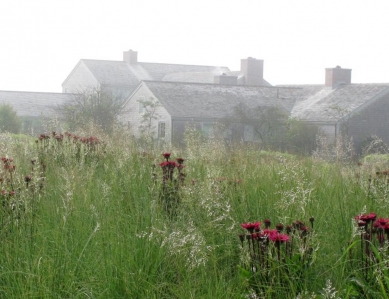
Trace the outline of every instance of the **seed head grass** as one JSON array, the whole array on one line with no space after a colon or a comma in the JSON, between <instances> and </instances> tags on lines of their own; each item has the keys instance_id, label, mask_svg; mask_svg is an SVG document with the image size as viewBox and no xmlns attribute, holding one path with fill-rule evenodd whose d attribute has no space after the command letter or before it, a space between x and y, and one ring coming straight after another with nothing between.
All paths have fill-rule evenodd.
<instances>
[{"instance_id":1,"label":"seed head grass","mask_svg":"<svg viewBox=\"0 0 389 299\"><path fill-rule=\"evenodd\" d=\"M2 198L0 226L2 241L0 249L0 298L252 298L368 298L381 293L375 284L361 280L363 270L350 277L351 261L347 259L353 237L360 240L353 217L371 211L377 211L381 215L389 215L386 174L382 173L386 168L364 160L363 165L335 163L315 158L303 158L287 154L260 150L255 146L240 144L227 144L220 137L209 141L192 129L187 131L184 147L162 146L141 143L118 129L108 136L93 128L83 131L67 133L50 132L41 137L17 137L7 134L0 134L0 156L10 160L1 161L0 169ZM244 269L251 260L250 252L243 252L239 235L242 230L241 224L271 219L270 228L282 230L286 235L287 225L299 219L309 226L313 215L309 267L300 270L304 272L303 280L294 279L296 272L283 263L283 254L286 237L275 235L273 249L274 265L267 270L284 277L260 286L252 284ZM178 168L175 168L171 183L175 191L169 194L176 198L173 218L161 202L164 180L163 153L170 153L169 159L180 165L175 158L183 158L183 181L177 182ZM378 273L381 281L385 281L386 272L376 266L370 273ZM356 277L371 289L364 293L355 284ZM303 253L306 247L295 244L293 253ZM293 265L302 265L293 260Z\"/></svg>"}]
</instances>

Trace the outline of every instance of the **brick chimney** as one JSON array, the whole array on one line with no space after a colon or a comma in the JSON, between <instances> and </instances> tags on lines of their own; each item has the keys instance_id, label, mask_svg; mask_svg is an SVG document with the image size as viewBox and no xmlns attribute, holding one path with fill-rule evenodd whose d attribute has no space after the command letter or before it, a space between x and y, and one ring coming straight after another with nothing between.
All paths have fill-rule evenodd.
<instances>
[{"instance_id":1,"label":"brick chimney","mask_svg":"<svg viewBox=\"0 0 389 299\"><path fill-rule=\"evenodd\" d=\"M138 62L137 59L137 51L134 51L130 49L129 51L124 51L123 54L123 61L125 61L130 64L136 64Z\"/></svg>"},{"instance_id":2,"label":"brick chimney","mask_svg":"<svg viewBox=\"0 0 389 299\"><path fill-rule=\"evenodd\" d=\"M341 85L347 84L351 84L351 73L352 69L346 69L339 67L341 66L337 66L334 68L326 68L325 71L325 86L334 89Z\"/></svg>"},{"instance_id":3,"label":"brick chimney","mask_svg":"<svg viewBox=\"0 0 389 299\"><path fill-rule=\"evenodd\" d=\"M245 85L254 85L258 86L263 85L263 69L264 61L250 57L246 59L241 59L241 71L244 75Z\"/></svg>"},{"instance_id":4,"label":"brick chimney","mask_svg":"<svg viewBox=\"0 0 389 299\"><path fill-rule=\"evenodd\" d=\"M214 82L215 84L230 85L237 85L238 80L238 76L228 75L224 73L222 75L218 75L214 76Z\"/></svg>"}]
</instances>

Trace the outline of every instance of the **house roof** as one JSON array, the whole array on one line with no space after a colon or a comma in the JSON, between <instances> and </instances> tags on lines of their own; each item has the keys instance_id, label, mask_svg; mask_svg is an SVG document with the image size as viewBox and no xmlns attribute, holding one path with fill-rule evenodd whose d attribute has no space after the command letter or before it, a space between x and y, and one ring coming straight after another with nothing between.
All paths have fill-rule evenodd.
<instances>
[{"instance_id":1,"label":"house roof","mask_svg":"<svg viewBox=\"0 0 389 299\"><path fill-rule=\"evenodd\" d=\"M280 88L253 86L208 84L198 83L168 82L157 81L144 81L140 84L145 84L169 113L172 117L195 118L203 118L216 119L228 116L237 104L242 103L252 108L260 106L278 106L290 112L295 101L294 97L288 97L291 88Z\"/></svg>"},{"instance_id":2,"label":"house roof","mask_svg":"<svg viewBox=\"0 0 389 299\"><path fill-rule=\"evenodd\" d=\"M291 116L302 120L316 122L335 122L363 107L378 98L388 93L389 93L389 83L385 84L352 84L342 85L335 89L330 88L323 85L304 85L282 86L285 87L298 87L299 91L297 95L296 102L291 112Z\"/></svg>"},{"instance_id":3,"label":"house roof","mask_svg":"<svg viewBox=\"0 0 389 299\"><path fill-rule=\"evenodd\" d=\"M0 104L8 104L12 106L19 116L51 116L55 114L56 107L71 99L74 95L73 94L59 93L33 92L11 91L0 91Z\"/></svg>"},{"instance_id":4,"label":"house roof","mask_svg":"<svg viewBox=\"0 0 389 299\"><path fill-rule=\"evenodd\" d=\"M140 62L133 64L128 63L125 61L116 61L98 60L82 59L81 61L86 65L96 79L102 84L120 86L135 86L142 80L156 80L160 81L165 80L166 76L170 81L169 76L174 76L175 80L183 81L192 76L192 80L197 77L201 77L203 73L200 83L205 80L209 83L213 83L213 75L210 82L210 74L217 75L230 70L226 67L191 65L155 63ZM207 72L208 76L204 76Z\"/></svg>"}]
</instances>

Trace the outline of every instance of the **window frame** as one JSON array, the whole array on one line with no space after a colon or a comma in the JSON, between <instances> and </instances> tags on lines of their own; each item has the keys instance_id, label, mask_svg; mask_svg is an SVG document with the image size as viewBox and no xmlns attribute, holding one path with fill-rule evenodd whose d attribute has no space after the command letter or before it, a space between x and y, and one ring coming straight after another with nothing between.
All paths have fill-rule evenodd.
<instances>
[{"instance_id":1,"label":"window frame","mask_svg":"<svg viewBox=\"0 0 389 299\"><path fill-rule=\"evenodd\" d=\"M145 100L145 96L139 96L138 99L139 107L138 105L138 110L139 114L145 114L146 110L146 106L144 102Z\"/></svg>"},{"instance_id":2,"label":"window frame","mask_svg":"<svg viewBox=\"0 0 389 299\"><path fill-rule=\"evenodd\" d=\"M158 124L158 138L162 139L166 138L166 121L159 121ZM163 131L163 135L162 133Z\"/></svg>"}]
</instances>

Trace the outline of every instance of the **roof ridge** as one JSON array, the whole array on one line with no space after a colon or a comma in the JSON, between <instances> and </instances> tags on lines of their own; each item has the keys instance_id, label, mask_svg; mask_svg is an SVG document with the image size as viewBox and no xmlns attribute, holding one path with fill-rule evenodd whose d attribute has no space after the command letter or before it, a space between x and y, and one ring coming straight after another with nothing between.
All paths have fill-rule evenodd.
<instances>
[{"instance_id":1,"label":"roof ridge","mask_svg":"<svg viewBox=\"0 0 389 299\"><path fill-rule=\"evenodd\" d=\"M72 95L77 95L77 93L69 93L57 92L53 92L37 91L23 91L7 90L0 90L0 92L4 92L21 93L26 93L43 94L49 94Z\"/></svg>"},{"instance_id":2,"label":"roof ridge","mask_svg":"<svg viewBox=\"0 0 389 299\"><path fill-rule=\"evenodd\" d=\"M230 69L226 66L223 66L207 65L186 64L176 63L172 63L154 62L138 62L135 64L152 64L167 65L186 66L210 67L217 68L226 68ZM87 59L81 59L79 60L88 61L95 61L114 62L118 62L125 63L129 65L131 65L131 64L125 61L119 60L114 60L96 59L91 59L85 58Z\"/></svg>"},{"instance_id":3,"label":"roof ridge","mask_svg":"<svg viewBox=\"0 0 389 299\"><path fill-rule=\"evenodd\" d=\"M301 89L297 87L275 86L249 85L244 85L234 84L236 85L228 84L209 83L199 82L193 82L173 81L153 80L141 80L141 82L162 83L184 84L200 85L219 86L223 86L240 87L244 87L261 88L280 89L280 88L285 89Z\"/></svg>"},{"instance_id":4,"label":"roof ridge","mask_svg":"<svg viewBox=\"0 0 389 299\"><path fill-rule=\"evenodd\" d=\"M169 63L153 62L138 62L139 65L139 63L146 64L157 64L172 65L189 66L193 66L208 67L225 68L229 68L226 66L222 66L208 65L204 65L188 64L173 63Z\"/></svg>"}]
</instances>

